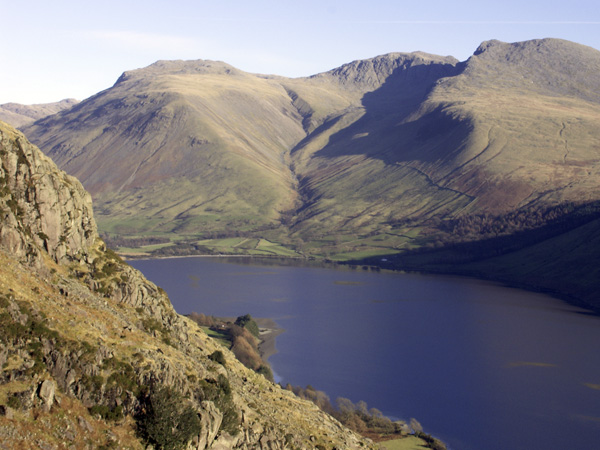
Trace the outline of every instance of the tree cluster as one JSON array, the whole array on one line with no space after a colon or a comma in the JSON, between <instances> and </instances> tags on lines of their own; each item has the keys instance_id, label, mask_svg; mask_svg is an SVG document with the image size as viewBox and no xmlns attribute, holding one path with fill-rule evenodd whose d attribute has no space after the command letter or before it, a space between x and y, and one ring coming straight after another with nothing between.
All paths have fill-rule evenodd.
<instances>
[{"instance_id":1,"label":"tree cluster","mask_svg":"<svg viewBox=\"0 0 600 450\"><path fill-rule=\"evenodd\" d=\"M262 374L268 379L273 381L273 375L268 363L262 359L258 346L260 342L258 338L259 332L259 327L250 314L238 317L234 323L206 315L193 312L188 316L193 320L200 325L208 327L227 336L228 340L231 342L230 349L239 361L247 367L257 372Z\"/></svg>"},{"instance_id":2,"label":"tree cluster","mask_svg":"<svg viewBox=\"0 0 600 450\"><path fill-rule=\"evenodd\" d=\"M422 426L415 418L411 419L409 424L403 421L393 421L376 408L369 408L366 402L360 401L355 404L350 399L338 397L334 406L325 392L317 390L310 385L305 388L288 384L284 388L295 393L298 397L312 401L322 410L333 416L345 426L362 435L377 441L389 440L409 434L413 434L424 440L429 448L436 450L446 450L446 446L439 440L424 432Z\"/></svg>"},{"instance_id":3,"label":"tree cluster","mask_svg":"<svg viewBox=\"0 0 600 450\"><path fill-rule=\"evenodd\" d=\"M595 202L583 204L568 203L546 207L528 207L500 215L484 214L470 215L451 220L440 221L439 228L443 231L453 236L456 240L461 241L503 236L509 235L550 226L554 232L563 232L600 217L600 202Z\"/></svg>"}]
</instances>

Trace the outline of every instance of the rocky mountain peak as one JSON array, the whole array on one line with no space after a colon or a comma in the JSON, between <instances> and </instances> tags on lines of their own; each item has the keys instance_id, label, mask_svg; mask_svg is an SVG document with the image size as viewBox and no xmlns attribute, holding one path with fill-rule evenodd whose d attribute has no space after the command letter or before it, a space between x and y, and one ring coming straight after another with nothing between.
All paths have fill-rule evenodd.
<instances>
[{"instance_id":1,"label":"rocky mountain peak","mask_svg":"<svg viewBox=\"0 0 600 450\"><path fill-rule=\"evenodd\" d=\"M316 75L310 78L328 78L336 80L339 84L353 90L371 91L378 88L389 79L393 77L402 77L402 73L419 66L434 68L438 69L439 67L452 68L458 64L458 60L450 56L444 57L421 52L413 52L411 53L391 53L364 60L356 60L325 73Z\"/></svg>"},{"instance_id":2,"label":"rocky mountain peak","mask_svg":"<svg viewBox=\"0 0 600 450\"><path fill-rule=\"evenodd\" d=\"M244 72L226 63L220 61L204 60L201 59L197 60L160 60L146 67L134 70L124 72L119 78L115 84L115 86L126 81L133 80L140 80L165 75L199 75L203 74L226 75L242 75Z\"/></svg>"},{"instance_id":3,"label":"rocky mountain peak","mask_svg":"<svg viewBox=\"0 0 600 450\"><path fill-rule=\"evenodd\" d=\"M480 79L487 78L487 82L497 83L502 79L515 85L520 85L548 95L565 95L579 98L596 103L600 102L600 51L583 45L560 39L546 38L513 43L509 43L493 40L483 42L466 63L466 73Z\"/></svg>"}]
</instances>

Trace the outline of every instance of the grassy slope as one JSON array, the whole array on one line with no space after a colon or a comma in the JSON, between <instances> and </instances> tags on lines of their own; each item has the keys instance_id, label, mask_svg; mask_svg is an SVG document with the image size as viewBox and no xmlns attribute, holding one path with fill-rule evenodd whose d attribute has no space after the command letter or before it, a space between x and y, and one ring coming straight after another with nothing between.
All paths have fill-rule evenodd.
<instances>
[{"instance_id":1,"label":"grassy slope","mask_svg":"<svg viewBox=\"0 0 600 450\"><path fill-rule=\"evenodd\" d=\"M382 442L378 444L382 450L420 450L428 448L426 442L419 438L414 436L407 436L406 438Z\"/></svg>"},{"instance_id":2,"label":"grassy slope","mask_svg":"<svg viewBox=\"0 0 600 450\"><path fill-rule=\"evenodd\" d=\"M385 75L385 79L366 90L359 103L341 112L312 133L294 149L293 156L306 200L304 207L297 217L294 232L307 241L329 238L344 240L343 236L367 235L389 232L388 222L417 213L427 214L438 209L460 208L469 201L458 193L438 187L424 174L395 160L395 155L401 152L408 136L415 132L410 126L399 129L395 126L417 106L436 79L455 72L454 61L428 55L395 56L386 58L382 57L357 64L350 64L330 73L321 75L320 79L328 79L332 85L341 84L347 89L350 82L360 85L372 79L371 70ZM404 246L400 240L390 246Z\"/></svg>"},{"instance_id":3,"label":"grassy slope","mask_svg":"<svg viewBox=\"0 0 600 450\"><path fill-rule=\"evenodd\" d=\"M346 436L338 424L330 421L313 405L269 382L263 377L243 367L230 352L208 336L192 321L179 316L172 319L184 323L183 334L168 331L142 307L137 308L94 293L74 278L69 268L46 261L50 270L45 280L0 249L0 297L13 299L19 306L23 318L38 318L44 326L36 328L54 333L49 340L67 343L54 352L80 361L98 358L99 347L105 349L104 363L95 365L89 389L93 395L94 383L103 383L108 390L114 365L106 362L121 361L134 369L136 375L154 372L175 385L201 383L222 373L227 375L236 399L236 406L244 410L245 424L260 435L266 429L277 430L281 442L288 432L299 447L305 447L309 443L331 443L344 449ZM84 448L88 445L137 449L145 448L136 433L136 424L130 415L116 421L104 420L90 413L91 400L86 404L58 387L56 391L56 401L48 413L38 405L26 411L14 406L13 418L0 415L0 446L7 448L53 447L59 449ZM0 383L0 404L6 405L14 394L31 390L33 396L41 380L52 379L51 370L42 365L35 376L28 376L25 366L35 355L36 341L33 337L18 351L8 356L2 371L17 370L17 375ZM220 349L225 355L226 369L211 361L207 356ZM3 299L0 308L4 321L7 310ZM77 372L75 376L76 381L87 375ZM360 448L374 448L362 442ZM78 294L66 295L64 289Z\"/></svg>"},{"instance_id":4,"label":"grassy slope","mask_svg":"<svg viewBox=\"0 0 600 450\"><path fill-rule=\"evenodd\" d=\"M32 137L41 126L51 131L45 136L43 147L62 167L81 179L95 198L99 222L104 229L123 234L163 233L194 234L200 230L253 228L273 222L282 210L290 208L295 202L294 178L284 161L287 149L304 135L297 113L284 89L271 81L220 66L207 68L205 73L185 73L186 68L175 64L163 72L153 67L127 75L113 88L83 103L66 119L77 124L66 137L61 130L63 117L55 117L30 129Z\"/></svg>"}]
</instances>

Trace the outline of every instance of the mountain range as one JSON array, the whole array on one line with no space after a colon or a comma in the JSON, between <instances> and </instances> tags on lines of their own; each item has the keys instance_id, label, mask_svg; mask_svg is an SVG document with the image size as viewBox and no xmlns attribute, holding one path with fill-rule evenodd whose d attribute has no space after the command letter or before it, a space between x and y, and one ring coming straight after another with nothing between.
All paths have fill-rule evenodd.
<instances>
[{"instance_id":1,"label":"mountain range","mask_svg":"<svg viewBox=\"0 0 600 450\"><path fill-rule=\"evenodd\" d=\"M376 445L349 430L308 400L303 400L241 364L229 350L208 336L197 323L176 313L165 293L108 249L98 235L90 196L77 180L57 168L55 164L20 133L0 121L0 368L0 447L9 449L115 449L248 449L321 448L374 449Z\"/></svg>"},{"instance_id":2,"label":"mountain range","mask_svg":"<svg viewBox=\"0 0 600 450\"><path fill-rule=\"evenodd\" d=\"M340 260L387 259L393 266L472 273L492 278L503 272L506 280L565 294L588 304L597 302L598 265L588 248L572 254L578 265L566 270L561 278L543 276L549 265L566 266L551 241L566 236L580 241L579 228L597 220L600 191L600 51L564 40L545 39L514 43L488 41L481 44L467 61L422 53L393 53L351 63L304 79L245 73L225 63L212 61L160 61L146 68L125 72L112 87L80 103L22 128L26 135L65 170L80 179L93 196L100 229L109 236L129 239L158 238L165 248L212 252L221 251L329 257ZM527 252L527 271L510 268L516 252ZM587 293L577 292L584 276ZM567 278L577 286L565 287Z\"/></svg>"},{"instance_id":3,"label":"mountain range","mask_svg":"<svg viewBox=\"0 0 600 450\"><path fill-rule=\"evenodd\" d=\"M66 99L58 102L32 105L26 105L15 103L8 103L0 105L0 120L10 124L15 127L20 127L32 123L37 120L65 109L69 108L79 102L74 99Z\"/></svg>"}]
</instances>

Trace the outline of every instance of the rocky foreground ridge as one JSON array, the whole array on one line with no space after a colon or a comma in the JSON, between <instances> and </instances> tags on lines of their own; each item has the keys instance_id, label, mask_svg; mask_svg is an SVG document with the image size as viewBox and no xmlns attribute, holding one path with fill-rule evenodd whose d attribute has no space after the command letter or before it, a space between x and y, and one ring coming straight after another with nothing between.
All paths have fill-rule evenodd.
<instances>
[{"instance_id":1,"label":"rocky foreground ridge","mask_svg":"<svg viewBox=\"0 0 600 450\"><path fill-rule=\"evenodd\" d=\"M176 314L165 293L107 249L97 233L90 198L77 180L61 171L20 133L0 121L0 392L0 448L142 448L149 442L160 448L166 430L179 432L169 445L192 449L374 448L372 444L345 428L309 402L300 399L238 363L231 353L209 338L194 322ZM167 411L179 417L177 430L164 424ZM224 353L225 364L213 357L216 351Z\"/></svg>"}]
</instances>

